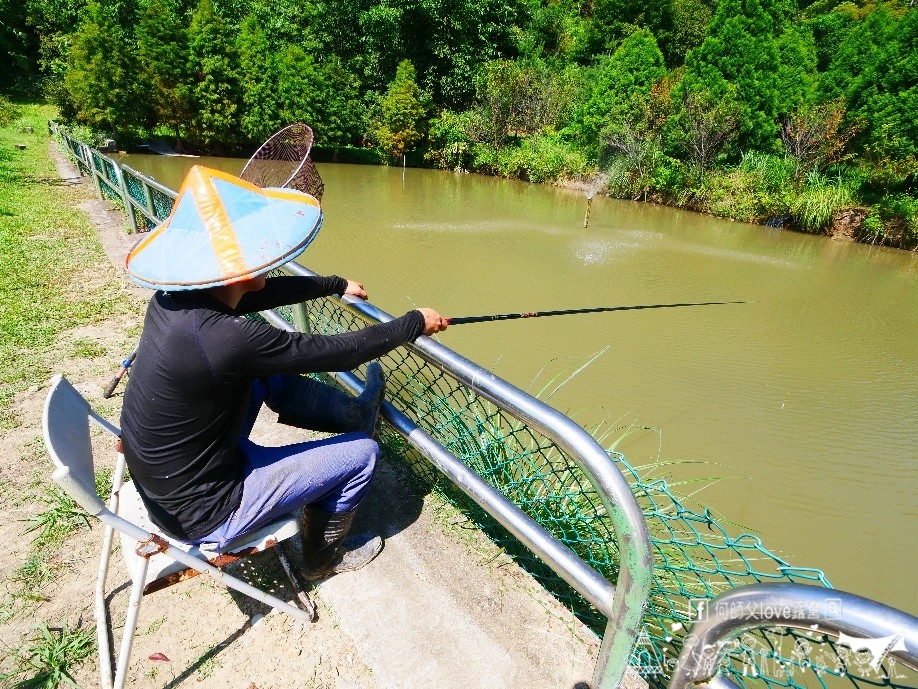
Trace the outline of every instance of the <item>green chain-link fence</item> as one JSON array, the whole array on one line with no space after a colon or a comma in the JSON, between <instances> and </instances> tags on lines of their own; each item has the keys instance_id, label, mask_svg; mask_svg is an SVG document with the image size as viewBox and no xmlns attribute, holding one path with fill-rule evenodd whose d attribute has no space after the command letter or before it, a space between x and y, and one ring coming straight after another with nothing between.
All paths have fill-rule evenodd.
<instances>
[{"instance_id":1,"label":"green chain-link fence","mask_svg":"<svg viewBox=\"0 0 918 689\"><path fill-rule=\"evenodd\" d=\"M126 190L129 196L159 220L164 220L170 213L175 197L167 194L152 185L146 180L136 175L130 169L122 168ZM145 231L153 229L157 223L138 208L131 204L131 211L134 215L135 224L139 231Z\"/></svg>"}]
</instances>

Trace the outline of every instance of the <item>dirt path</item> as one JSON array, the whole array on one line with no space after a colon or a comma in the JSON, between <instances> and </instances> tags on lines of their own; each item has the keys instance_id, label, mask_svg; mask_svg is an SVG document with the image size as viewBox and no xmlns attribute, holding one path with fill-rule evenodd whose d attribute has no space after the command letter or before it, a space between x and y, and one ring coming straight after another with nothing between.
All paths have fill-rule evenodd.
<instances>
[{"instance_id":1,"label":"dirt path","mask_svg":"<svg viewBox=\"0 0 918 689\"><path fill-rule=\"evenodd\" d=\"M598 639L484 537L438 497L419 491L401 464L384 463L357 525L376 529L387 538L383 554L362 571L329 579L309 592L319 605L319 621L307 625L232 592L203 576L146 597L141 608L128 685L135 687L305 688L368 689L428 687L489 688L524 686L534 688L576 687L590 678L598 647ZM97 524L79 530L48 561L54 573L37 600L23 600L24 567L33 553L23 520L45 510L50 468L41 440L40 417L47 385L20 395L14 403L21 424L0 438L4 460L0 469L0 535L5 545L0 571L5 590L0 615L0 639L8 652L25 647L31 626L45 620L52 626L93 625L92 601L101 531ZM57 366L105 416L117 422L121 395L104 401L100 393L139 334L146 295L122 281L135 306L130 315L61 334ZM101 245L118 269L132 240L124 234L122 215L94 198L91 184L83 180L84 200L78 207L97 224ZM272 554L265 554L233 572L290 600L294 598ZM127 574L116 555L107 587L117 640L127 605ZM288 442L302 433L274 424L269 412L261 418L255 432L266 445ZM84 687L98 686L97 665L93 657L81 666L74 678ZM54 150L60 177L81 184L77 172ZM101 462L114 460L109 448L100 448ZM93 342L92 348L73 344Z\"/></svg>"}]
</instances>

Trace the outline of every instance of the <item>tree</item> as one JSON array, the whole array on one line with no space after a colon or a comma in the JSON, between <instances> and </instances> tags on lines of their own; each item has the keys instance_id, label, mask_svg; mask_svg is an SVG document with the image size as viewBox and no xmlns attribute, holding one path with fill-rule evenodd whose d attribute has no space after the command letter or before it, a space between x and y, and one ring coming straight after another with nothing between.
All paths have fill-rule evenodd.
<instances>
[{"instance_id":1,"label":"tree","mask_svg":"<svg viewBox=\"0 0 918 689\"><path fill-rule=\"evenodd\" d=\"M896 19L885 6L880 5L862 20L851 19L838 22L849 29L841 41L826 70L819 75L818 94L820 100L826 101L841 97L845 98L849 108L854 97L852 90L864 83L862 76L866 73L876 74L877 66L881 64L883 53L883 48L893 41L896 28ZM837 10L832 15L846 16Z\"/></svg>"},{"instance_id":2,"label":"tree","mask_svg":"<svg viewBox=\"0 0 918 689\"><path fill-rule=\"evenodd\" d=\"M149 108L138 78L138 67L135 53L129 48L132 44L130 35L116 20L115 15L98 2L90 2L86 7L84 20L74 35L65 82L76 110L77 119L96 129L108 130L117 138L120 132L141 124L149 124Z\"/></svg>"},{"instance_id":3,"label":"tree","mask_svg":"<svg viewBox=\"0 0 918 689\"><path fill-rule=\"evenodd\" d=\"M778 78L775 66L781 62L777 39L792 11L784 0L720 0L707 35L701 45L689 53L686 60L686 74L682 86L689 91L708 93L714 104L729 96L731 89L735 91L735 99L739 107L739 142L741 147L768 151L777 144Z\"/></svg>"},{"instance_id":4,"label":"tree","mask_svg":"<svg viewBox=\"0 0 918 689\"><path fill-rule=\"evenodd\" d=\"M6 68L0 72L0 86L8 86L16 81L32 76L37 72L38 60L38 41L35 35L30 31L26 21L26 8L22 2L17 0L0 0L0 54L6 56Z\"/></svg>"},{"instance_id":5,"label":"tree","mask_svg":"<svg viewBox=\"0 0 918 689\"><path fill-rule=\"evenodd\" d=\"M853 127L844 127L845 111L843 104L839 101L832 101L816 106L805 106L788 114L782 122L781 131L782 140L788 153L795 159L795 179L799 181L805 174L813 170L819 170L837 160L856 131Z\"/></svg>"},{"instance_id":6,"label":"tree","mask_svg":"<svg viewBox=\"0 0 918 689\"><path fill-rule=\"evenodd\" d=\"M359 82L354 75L345 70L334 56L321 62L297 46L289 46L277 58L279 111L282 120L286 123L297 121L307 122L312 126L317 141L326 146L346 145L353 144L360 140L367 124L363 117L365 109L359 99Z\"/></svg>"},{"instance_id":7,"label":"tree","mask_svg":"<svg viewBox=\"0 0 918 689\"><path fill-rule=\"evenodd\" d=\"M426 109L422 103L421 92L415 80L415 69L409 61L405 60L399 64L395 77L381 103L381 113L373 128L372 133L380 148L393 158L398 158L414 147L423 136L422 131L425 121Z\"/></svg>"},{"instance_id":8,"label":"tree","mask_svg":"<svg viewBox=\"0 0 918 689\"><path fill-rule=\"evenodd\" d=\"M628 0L594 0L589 6L590 16L581 39L580 56L582 60L591 58L595 55L614 51L626 39L638 29L643 29L655 36L668 46L673 33L674 25L672 0L647 0L639 3Z\"/></svg>"},{"instance_id":9,"label":"tree","mask_svg":"<svg viewBox=\"0 0 918 689\"><path fill-rule=\"evenodd\" d=\"M250 141L264 141L285 124L281 119L280 109L280 95L275 54L272 50L261 23L254 15L250 15L242 22L237 40L237 48L239 56L239 80L243 106L240 118L241 131Z\"/></svg>"},{"instance_id":10,"label":"tree","mask_svg":"<svg viewBox=\"0 0 918 689\"><path fill-rule=\"evenodd\" d=\"M710 91L681 89L681 106L674 122L674 139L688 157L698 177L699 183L703 184L706 171L710 168L722 150L730 144L737 134L741 107L732 97L734 91L728 87L725 94L716 97Z\"/></svg>"},{"instance_id":11,"label":"tree","mask_svg":"<svg viewBox=\"0 0 918 689\"><path fill-rule=\"evenodd\" d=\"M192 111L192 90L194 77L189 68L189 49L187 31L174 0L151 0L141 17L137 30L137 47L140 64L140 75L148 98L158 123L168 126L174 131L176 141L175 150L182 151L182 128L189 121Z\"/></svg>"},{"instance_id":12,"label":"tree","mask_svg":"<svg viewBox=\"0 0 918 689\"><path fill-rule=\"evenodd\" d=\"M558 128L570 115L575 99L581 88L579 68L572 65L562 69L553 68L537 58L524 61L496 60L483 64L475 78L477 120L481 125L473 138L499 151L509 136L523 137Z\"/></svg>"},{"instance_id":13,"label":"tree","mask_svg":"<svg viewBox=\"0 0 918 689\"><path fill-rule=\"evenodd\" d=\"M241 119L242 132L251 140L262 141L282 127L300 120L313 128L316 142L326 146L345 145L357 142L365 129L362 105L359 100L359 80L343 68L337 58L331 56L320 62L300 45L285 45L274 49L256 17L250 16L243 22L237 43L240 57L240 80L243 104Z\"/></svg>"},{"instance_id":14,"label":"tree","mask_svg":"<svg viewBox=\"0 0 918 689\"><path fill-rule=\"evenodd\" d=\"M813 102L817 78L816 65L817 60L815 44L811 33L806 25L788 25L776 42L779 56L776 84L777 95L776 110L780 116Z\"/></svg>"},{"instance_id":15,"label":"tree","mask_svg":"<svg viewBox=\"0 0 918 689\"><path fill-rule=\"evenodd\" d=\"M480 64L492 60L516 55L516 27L525 13L526 0L400 0L389 2L370 0L315 0L317 24L316 31L325 53L338 55L346 66L356 72L369 90L384 92L399 63L407 59L415 66L418 84L439 103L452 107L468 107L473 95L473 78Z\"/></svg>"},{"instance_id":16,"label":"tree","mask_svg":"<svg viewBox=\"0 0 918 689\"><path fill-rule=\"evenodd\" d=\"M190 126L193 136L199 144L218 151L227 145L232 146L238 142L240 129L238 104L241 100L237 73L238 57L230 26L215 11L211 0L199 0L190 25L188 34L189 48L189 67L194 73L195 82L191 90L191 100L194 112Z\"/></svg>"},{"instance_id":17,"label":"tree","mask_svg":"<svg viewBox=\"0 0 918 689\"><path fill-rule=\"evenodd\" d=\"M886 34L888 40L876 47L876 57L866 65L863 72L848 89L848 111L859 121L865 124L862 140L862 145L879 164L888 165L887 161L909 161L910 174L914 177L918 172L918 73L918 10L909 10Z\"/></svg>"},{"instance_id":18,"label":"tree","mask_svg":"<svg viewBox=\"0 0 918 689\"><path fill-rule=\"evenodd\" d=\"M626 38L612 56L602 61L591 81L590 94L576 116L574 126L583 145L588 149L598 151L603 141L621 131L625 123L641 119L651 89L666 73L662 55L653 36L649 31L641 29L636 31Z\"/></svg>"},{"instance_id":19,"label":"tree","mask_svg":"<svg viewBox=\"0 0 918 689\"><path fill-rule=\"evenodd\" d=\"M702 0L673 0L673 26L670 39L665 47L667 65L676 66L683 64L688 53L702 43L707 32L712 15L711 7Z\"/></svg>"}]
</instances>

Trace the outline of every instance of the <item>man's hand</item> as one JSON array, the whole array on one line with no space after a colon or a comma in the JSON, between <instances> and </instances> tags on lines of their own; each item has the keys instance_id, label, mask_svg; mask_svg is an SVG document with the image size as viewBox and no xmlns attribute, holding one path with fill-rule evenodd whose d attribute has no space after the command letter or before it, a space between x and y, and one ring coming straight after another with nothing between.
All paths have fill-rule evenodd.
<instances>
[{"instance_id":1,"label":"man's hand","mask_svg":"<svg viewBox=\"0 0 918 689\"><path fill-rule=\"evenodd\" d=\"M368 298L367 292L366 292L362 283L348 279L347 279L347 287L344 293L346 295L351 295L364 300Z\"/></svg>"},{"instance_id":2,"label":"man's hand","mask_svg":"<svg viewBox=\"0 0 918 689\"><path fill-rule=\"evenodd\" d=\"M424 316L425 324L423 334L430 335L443 331L448 327L448 321L433 309L427 308L418 308L417 310Z\"/></svg>"}]
</instances>

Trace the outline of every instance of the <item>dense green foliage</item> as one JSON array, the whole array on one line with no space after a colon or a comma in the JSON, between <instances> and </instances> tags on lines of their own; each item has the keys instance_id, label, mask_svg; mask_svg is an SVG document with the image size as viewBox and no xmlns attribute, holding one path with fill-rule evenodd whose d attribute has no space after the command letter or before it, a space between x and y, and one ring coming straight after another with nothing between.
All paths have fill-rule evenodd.
<instances>
[{"instance_id":1,"label":"dense green foliage","mask_svg":"<svg viewBox=\"0 0 918 689\"><path fill-rule=\"evenodd\" d=\"M373 125L372 133L378 145L385 153L394 158L404 156L407 150L414 148L422 136L422 131L426 108L422 102L422 94L416 82L416 72L410 61L406 60L399 65L394 79L381 103L379 118Z\"/></svg>"},{"instance_id":2,"label":"dense green foliage","mask_svg":"<svg viewBox=\"0 0 918 689\"><path fill-rule=\"evenodd\" d=\"M651 0L637 4L620 0L181 0L26 0L19 4L1 0L0 49L12 59L0 86L28 88L41 83L64 117L118 137L122 143L157 133L174 137L177 147L205 152L245 153L289 121L305 121L314 128L318 147L378 150L380 160L407 156L414 162L541 181L609 179L608 192L752 220L782 216L801 229L824 231L843 204L875 206L860 232L872 240L906 246L918 244L915 177L918 167L918 17L915 0ZM775 157L773 168L793 171L781 195L755 185L741 163L751 155ZM814 198L827 213L809 214Z\"/></svg>"}]
</instances>

